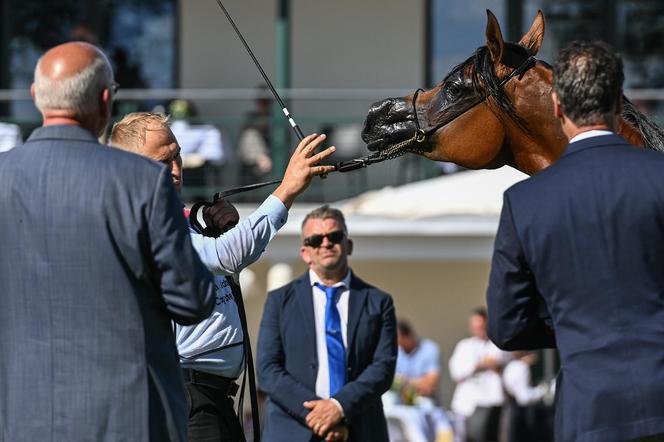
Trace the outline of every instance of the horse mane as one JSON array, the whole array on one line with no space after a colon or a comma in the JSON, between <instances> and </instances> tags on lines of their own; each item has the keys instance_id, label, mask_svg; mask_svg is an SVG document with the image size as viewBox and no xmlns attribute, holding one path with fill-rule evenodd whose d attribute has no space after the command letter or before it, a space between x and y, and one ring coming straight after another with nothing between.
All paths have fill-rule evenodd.
<instances>
[{"instance_id":1,"label":"horse mane","mask_svg":"<svg viewBox=\"0 0 664 442\"><path fill-rule=\"evenodd\" d=\"M623 108L622 117L631 125L638 130L642 137L646 148L657 151L664 152L664 130L658 126L651 120L637 109L624 95L623 97Z\"/></svg>"},{"instance_id":2,"label":"horse mane","mask_svg":"<svg viewBox=\"0 0 664 442\"><path fill-rule=\"evenodd\" d=\"M508 116L516 125L526 133L530 133L527 123L522 117L518 115L511 101L500 84L502 80L496 75L494 64L487 46L481 46L469 58L454 67L442 81L446 82L454 75L464 71L470 67L472 86L476 96L491 96L495 105L504 112L494 112L498 118L504 121L503 114ZM652 150L664 152L664 130L636 108L627 98L623 96L623 108L622 117L640 133L643 138L645 147ZM505 42L505 47L503 63L515 69L528 57L532 55L528 49L516 43ZM551 68L548 63L538 60L539 63ZM458 104L463 106L467 99Z\"/></svg>"},{"instance_id":3,"label":"horse mane","mask_svg":"<svg viewBox=\"0 0 664 442\"><path fill-rule=\"evenodd\" d=\"M472 86L476 96L490 96L495 104L504 113L494 112L498 118L504 121L504 114L526 133L530 133L525 119L518 115L511 101L501 86L501 79L496 75L495 68L490 52L486 46L481 46L468 59L454 67L442 82L448 81L454 75L470 67ZM517 44L506 42L504 56L507 65L515 69L531 55L527 49ZM488 106L493 110L493 106Z\"/></svg>"}]
</instances>

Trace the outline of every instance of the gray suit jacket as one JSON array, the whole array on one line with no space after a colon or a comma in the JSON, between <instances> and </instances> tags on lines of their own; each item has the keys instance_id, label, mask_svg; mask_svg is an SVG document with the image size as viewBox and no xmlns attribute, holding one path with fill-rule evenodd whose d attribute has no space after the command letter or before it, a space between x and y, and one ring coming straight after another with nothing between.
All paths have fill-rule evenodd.
<instances>
[{"instance_id":1,"label":"gray suit jacket","mask_svg":"<svg viewBox=\"0 0 664 442\"><path fill-rule=\"evenodd\" d=\"M212 277L192 249L180 202L171 183L170 173L156 162L102 145L88 131L75 126L50 126L37 129L24 145L0 156L0 441L133 441L186 439L186 402L171 323L194 324L210 314L214 304Z\"/></svg>"}]
</instances>

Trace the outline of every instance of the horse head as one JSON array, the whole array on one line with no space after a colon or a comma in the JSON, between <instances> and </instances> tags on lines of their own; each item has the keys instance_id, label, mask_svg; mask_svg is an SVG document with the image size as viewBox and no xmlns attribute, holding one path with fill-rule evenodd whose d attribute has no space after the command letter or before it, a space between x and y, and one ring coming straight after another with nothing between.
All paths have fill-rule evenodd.
<instances>
[{"instance_id":1,"label":"horse head","mask_svg":"<svg viewBox=\"0 0 664 442\"><path fill-rule=\"evenodd\" d=\"M496 17L487 9L486 45L481 47L468 59L451 70L437 86L421 93L401 98L390 98L373 104L366 118L362 136L370 151L382 151L400 143L431 160L452 162L470 169L493 168L510 165L530 175L548 166L561 155L567 143L559 122L554 116L551 99L552 83L552 71L547 63L533 60L543 42L545 25L542 11L538 12L528 32L516 43L505 42ZM627 100L625 108L639 121L622 120L620 127L620 133L633 143L643 145L644 141L638 130L644 117Z\"/></svg>"}]
</instances>

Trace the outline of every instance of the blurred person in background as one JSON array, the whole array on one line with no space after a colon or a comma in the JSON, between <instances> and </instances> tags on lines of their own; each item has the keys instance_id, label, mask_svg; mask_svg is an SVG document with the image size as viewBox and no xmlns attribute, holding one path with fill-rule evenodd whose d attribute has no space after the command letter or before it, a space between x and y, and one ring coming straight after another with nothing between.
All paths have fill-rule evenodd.
<instances>
[{"instance_id":1,"label":"blurred person in background","mask_svg":"<svg viewBox=\"0 0 664 442\"><path fill-rule=\"evenodd\" d=\"M335 150L330 148L319 154L313 154L326 137L309 135L295 150L280 185L256 211L240 222L238 214L234 207L223 199L202 207L199 220L195 213L190 220L192 243L204 263L215 274L216 305L210 317L193 326L175 326L175 333L179 356L189 400L189 441L223 440L228 441L244 441L245 437L234 407L233 399L238 390L236 381L245 369L247 348L241 317L244 313L239 290L231 277L258 259L277 232L286 222L289 209L296 197L307 188L313 176L330 168L316 165ZM181 151L177 139L169 127L169 119L165 114L140 112L127 115L113 127L110 143L117 147L163 163L169 168L174 184L178 190L182 190L183 178Z\"/></svg>"},{"instance_id":2,"label":"blurred person in background","mask_svg":"<svg viewBox=\"0 0 664 442\"><path fill-rule=\"evenodd\" d=\"M487 332L487 314L485 308L475 308L469 318L469 329L471 336L458 342L449 361L450 376L457 383L451 405L452 410L459 419L454 429L466 442L490 442L498 440L498 434L501 408L505 400L502 383L501 372L503 367L509 358L509 354L501 350L488 339Z\"/></svg>"},{"instance_id":3,"label":"blurred person in background","mask_svg":"<svg viewBox=\"0 0 664 442\"><path fill-rule=\"evenodd\" d=\"M21 131L19 126L15 124L0 122L0 152L5 152L17 146L21 145L23 141Z\"/></svg>"},{"instance_id":4,"label":"blurred person in background","mask_svg":"<svg viewBox=\"0 0 664 442\"><path fill-rule=\"evenodd\" d=\"M302 244L299 254L310 270L296 280L268 294L259 333L257 367L260 386L268 397L265 407L263 438L265 442L300 442L322 440L347 440L369 442L383 442L389 440L381 396L392 384L397 353L395 312L391 296L359 279L347 264L353 248L342 211L324 205L306 215L302 225Z\"/></svg>"},{"instance_id":5,"label":"blurred person in background","mask_svg":"<svg viewBox=\"0 0 664 442\"><path fill-rule=\"evenodd\" d=\"M171 130L179 142L181 149L181 153L184 168L196 168L207 165L214 166L219 166L225 162L227 154L223 141L221 131L212 124L197 124L190 121L198 116L196 108L189 100L177 99L169 103L168 110L173 120L170 125Z\"/></svg>"},{"instance_id":6,"label":"blurred person in background","mask_svg":"<svg viewBox=\"0 0 664 442\"><path fill-rule=\"evenodd\" d=\"M266 86L259 86L257 89L258 97L255 102L256 108L247 115L245 124L240 134L237 149L237 154L241 164L241 175L243 183L249 184L265 180L272 170L273 164L271 156L270 140L271 122L271 99L264 95L269 92Z\"/></svg>"},{"instance_id":7,"label":"blurred person in background","mask_svg":"<svg viewBox=\"0 0 664 442\"><path fill-rule=\"evenodd\" d=\"M537 352L525 351L511 353L513 359L505 365L502 375L504 388L506 393L506 403L503 410L504 442L528 442L532 441L545 442L553 440L553 431L549 424L551 415L549 407L542 402L549 392L549 387L545 382L533 387L531 379L531 367L536 364L539 358Z\"/></svg>"},{"instance_id":8,"label":"blurred person in background","mask_svg":"<svg viewBox=\"0 0 664 442\"><path fill-rule=\"evenodd\" d=\"M116 86L108 59L99 49L85 42L65 43L48 50L38 61L31 93L43 119L43 126L35 130L23 146L0 155L0 274L0 391L0 439L10 441L65 440L186 441L186 398L173 337L172 321L187 326L208 317L214 306L214 280L193 249L169 169L145 159L98 144L109 122Z\"/></svg>"},{"instance_id":9,"label":"blurred person in background","mask_svg":"<svg viewBox=\"0 0 664 442\"><path fill-rule=\"evenodd\" d=\"M429 339L422 339L416 335L410 323L400 318L397 324L398 336L398 355L395 376L395 381L406 390L411 390L414 395L430 398L437 402L436 397L441 375L440 370L440 353L438 345Z\"/></svg>"},{"instance_id":10,"label":"blurred person in background","mask_svg":"<svg viewBox=\"0 0 664 442\"><path fill-rule=\"evenodd\" d=\"M385 394L396 394L395 405L386 407L386 416L400 419L407 432L410 440L424 440L442 442L452 442L452 430L450 422L445 413L438 405L437 394L441 375L439 347L434 341L419 337L409 322L400 318L397 324L398 336L398 355L394 381L391 391ZM420 422L413 429L412 422ZM417 431L420 435L413 435Z\"/></svg>"}]
</instances>

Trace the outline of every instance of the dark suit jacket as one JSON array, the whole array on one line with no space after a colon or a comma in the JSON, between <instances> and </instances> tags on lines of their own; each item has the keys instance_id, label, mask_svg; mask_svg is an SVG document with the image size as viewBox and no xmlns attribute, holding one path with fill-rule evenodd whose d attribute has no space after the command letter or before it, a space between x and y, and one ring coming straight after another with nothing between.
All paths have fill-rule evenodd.
<instances>
[{"instance_id":1,"label":"dark suit jacket","mask_svg":"<svg viewBox=\"0 0 664 442\"><path fill-rule=\"evenodd\" d=\"M278 441L291 442L308 441L314 439L313 434L304 422L309 411L301 404L308 400L321 399L314 393L318 367L313 299L308 273L287 285L268 294L260 327L257 354L257 364L259 387L269 396L265 407L263 441L268 442ZM395 316L392 298L386 293L371 286L352 274L349 298L347 336L348 345L347 354L348 383L334 396L343 407L349 428L352 442L388 441L386 422L380 396L389 389L393 380L397 354Z\"/></svg>"},{"instance_id":2,"label":"dark suit jacket","mask_svg":"<svg viewBox=\"0 0 664 442\"><path fill-rule=\"evenodd\" d=\"M557 390L556 441L621 441L664 431L664 154L635 148L616 134L583 140L570 144L561 158L554 165L507 190L495 245L488 295L489 335L498 346L506 350L529 349L557 345L561 360L561 370ZM542 296L550 312L556 339L546 332L537 313L537 298Z\"/></svg>"},{"instance_id":3,"label":"dark suit jacket","mask_svg":"<svg viewBox=\"0 0 664 442\"><path fill-rule=\"evenodd\" d=\"M0 440L5 441L102 441L186 440L186 402L172 330L171 318L182 324L195 323L208 315L215 304L212 278L191 247L186 222L168 170L157 163L98 143L91 133L77 126L51 126L37 129L25 144L0 156Z\"/></svg>"}]
</instances>

